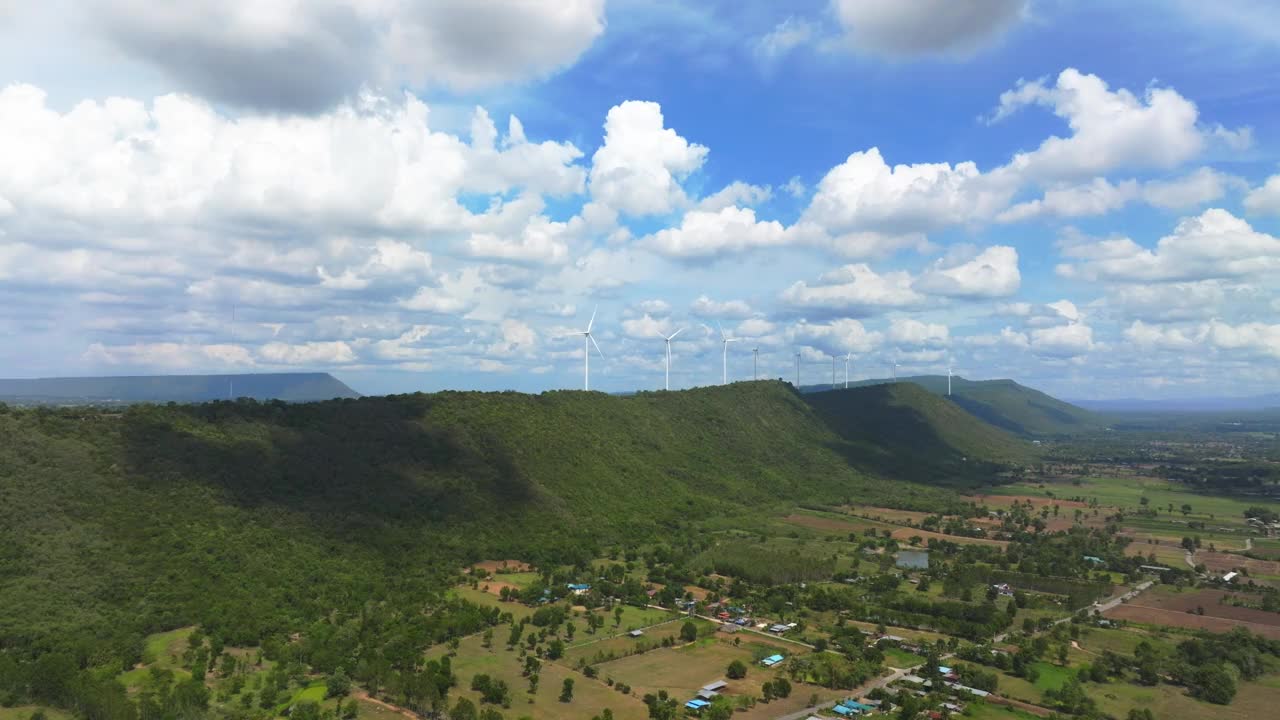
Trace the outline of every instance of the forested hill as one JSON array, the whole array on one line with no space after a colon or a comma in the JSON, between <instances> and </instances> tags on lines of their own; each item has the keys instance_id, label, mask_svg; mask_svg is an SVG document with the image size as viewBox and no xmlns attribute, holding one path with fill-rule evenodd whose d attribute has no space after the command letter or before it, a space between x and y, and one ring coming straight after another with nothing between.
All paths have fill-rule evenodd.
<instances>
[{"instance_id":1,"label":"forested hill","mask_svg":"<svg viewBox=\"0 0 1280 720\"><path fill-rule=\"evenodd\" d=\"M1020 435L1029 436L1061 435L1096 429L1105 425L1105 421L1094 413L1008 379L976 381L954 376L949 399L972 415L992 425ZM947 396L947 376L928 375L898 378L897 383L913 383L939 396ZM849 383L850 388L889 384L896 381L884 379L871 379ZM816 385L803 388L806 393L828 391L831 385Z\"/></svg>"},{"instance_id":2,"label":"forested hill","mask_svg":"<svg viewBox=\"0 0 1280 720\"><path fill-rule=\"evenodd\" d=\"M175 402L188 403L237 398L302 402L359 397L357 392L327 373L260 373L223 375L178 375L17 379L0 379L0 401L16 404L118 404Z\"/></svg>"},{"instance_id":3,"label":"forested hill","mask_svg":"<svg viewBox=\"0 0 1280 720\"><path fill-rule=\"evenodd\" d=\"M940 452L953 440L971 457L979 447L943 429L928 444L888 445L896 419L873 438L857 438L875 424L832 413L819 396L812 406L789 386L771 381L620 398L598 393L436 393L296 404L250 401L98 408L0 407L0 651L0 658L62 647L83 666L132 666L144 633L197 623L233 643L249 644L299 630L332 611L357 612L367 603L386 600L391 607L424 607L462 563L492 556L568 562L595 557L614 542L674 541L709 520L749 516L743 526L800 502L862 502L938 511L960 500L945 489L893 479L901 465L865 457ZM922 400L895 387L883 406L859 405L868 416ZM938 415L946 423L978 425L972 418Z\"/></svg>"},{"instance_id":4,"label":"forested hill","mask_svg":"<svg viewBox=\"0 0 1280 720\"><path fill-rule=\"evenodd\" d=\"M1032 450L1027 443L998 428L976 419L958 406L910 381L805 394L806 401L815 408L826 424L844 440L842 451L851 464L872 474L935 484L961 485L987 481L1004 466L1029 464Z\"/></svg>"}]
</instances>

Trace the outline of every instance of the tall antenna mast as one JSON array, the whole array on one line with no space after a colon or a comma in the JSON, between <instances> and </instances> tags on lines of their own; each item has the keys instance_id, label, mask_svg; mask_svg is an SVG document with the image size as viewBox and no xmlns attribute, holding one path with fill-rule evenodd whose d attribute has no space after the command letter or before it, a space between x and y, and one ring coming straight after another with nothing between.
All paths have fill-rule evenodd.
<instances>
[{"instance_id":1,"label":"tall antenna mast","mask_svg":"<svg viewBox=\"0 0 1280 720\"><path fill-rule=\"evenodd\" d=\"M759 348L754 346L753 351L753 380L758 380L758 356Z\"/></svg>"}]
</instances>

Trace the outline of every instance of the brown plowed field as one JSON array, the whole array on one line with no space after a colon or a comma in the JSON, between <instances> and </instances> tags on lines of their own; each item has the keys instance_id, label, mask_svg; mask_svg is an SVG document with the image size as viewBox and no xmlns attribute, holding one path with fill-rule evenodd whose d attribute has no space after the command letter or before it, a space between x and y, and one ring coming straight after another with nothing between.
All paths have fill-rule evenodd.
<instances>
[{"instance_id":1,"label":"brown plowed field","mask_svg":"<svg viewBox=\"0 0 1280 720\"><path fill-rule=\"evenodd\" d=\"M1203 563L1210 570L1216 572L1224 572L1236 568L1246 568L1252 574L1280 575L1280 562L1254 559L1226 553L1205 551L1196 553L1194 557L1197 563Z\"/></svg>"},{"instance_id":2,"label":"brown plowed field","mask_svg":"<svg viewBox=\"0 0 1280 720\"><path fill-rule=\"evenodd\" d=\"M1229 631L1235 627L1242 626L1257 634L1273 639L1280 640L1280 626L1249 623L1230 619L1191 614L1184 612L1137 606L1130 604L1123 604L1104 613L1107 617L1141 623L1191 629L1200 629L1224 633Z\"/></svg>"},{"instance_id":3,"label":"brown plowed field","mask_svg":"<svg viewBox=\"0 0 1280 720\"><path fill-rule=\"evenodd\" d=\"M1220 601L1225 593L1219 590L1203 590L1179 593L1169 593L1159 590L1140 596L1130 603L1120 605L1104 614L1110 617L1160 625L1225 632L1236 626L1243 626L1258 634L1275 639L1280 639L1280 613L1273 613L1251 608L1239 607ZM1186 612L1203 607L1204 615Z\"/></svg>"}]
</instances>

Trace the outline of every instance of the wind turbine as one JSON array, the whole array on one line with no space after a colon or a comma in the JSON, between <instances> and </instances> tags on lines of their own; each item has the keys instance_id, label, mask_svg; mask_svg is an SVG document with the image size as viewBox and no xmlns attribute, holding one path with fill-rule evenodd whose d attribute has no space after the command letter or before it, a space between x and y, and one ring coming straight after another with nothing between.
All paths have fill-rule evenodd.
<instances>
[{"instance_id":1,"label":"wind turbine","mask_svg":"<svg viewBox=\"0 0 1280 720\"><path fill-rule=\"evenodd\" d=\"M758 380L758 354L759 350L758 346L753 348L753 380Z\"/></svg>"},{"instance_id":2,"label":"wind turbine","mask_svg":"<svg viewBox=\"0 0 1280 720\"><path fill-rule=\"evenodd\" d=\"M569 333L569 335L582 335L584 338L584 391L589 389L589 352L590 346L594 345L599 355L603 360L603 354L593 336L591 331L598 308L598 305L594 309L586 330L577 332Z\"/></svg>"},{"instance_id":3,"label":"wind turbine","mask_svg":"<svg viewBox=\"0 0 1280 720\"><path fill-rule=\"evenodd\" d=\"M726 337L721 324L717 320L717 324L722 340L722 384L727 384L727 348L729 343L740 341L740 338L732 338Z\"/></svg>"},{"instance_id":4,"label":"wind turbine","mask_svg":"<svg viewBox=\"0 0 1280 720\"><path fill-rule=\"evenodd\" d=\"M669 391L669 379L671 364L671 341L686 328L680 328L669 336L663 336L666 348L666 376L665 389Z\"/></svg>"},{"instance_id":5,"label":"wind turbine","mask_svg":"<svg viewBox=\"0 0 1280 720\"><path fill-rule=\"evenodd\" d=\"M800 364L801 352L797 351L795 354L796 364L796 385L797 391L800 387Z\"/></svg>"},{"instance_id":6,"label":"wind turbine","mask_svg":"<svg viewBox=\"0 0 1280 720\"><path fill-rule=\"evenodd\" d=\"M947 394L949 398L952 393L952 368L950 362L947 371Z\"/></svg>"},{"instance_id":7,"label":"wind turbine","mask_svg":"<svg viewBox=\"0 0 1280 720\"><path fill-rule=\"evenodd\" d=\"M897 379L897 370L899 366L899 363L895 361L892 366L892 378L895 383Z\"/></svg>"},{"instance_id":8,"label":"wind turbine","mask_svg":"<svg viewBox=\"0 0 1280 720\"><path fill-rule=\"evenodd\" d=\"M836 389L836 368L837 356L834 354L832 354L832 379L831 388L832 390Z\"/></svg>"},{"instance_id":9,"label":"wind turbine","mask_svg":"<svg viewBox=\"0 0 1280 720\"><path fill-rule=\"evenodd\" d=\"M849 374L849 364L851 360L852 356L851 350L845 357L844 387L844 388L848 390Z\"/></svg>"}]
</instances>

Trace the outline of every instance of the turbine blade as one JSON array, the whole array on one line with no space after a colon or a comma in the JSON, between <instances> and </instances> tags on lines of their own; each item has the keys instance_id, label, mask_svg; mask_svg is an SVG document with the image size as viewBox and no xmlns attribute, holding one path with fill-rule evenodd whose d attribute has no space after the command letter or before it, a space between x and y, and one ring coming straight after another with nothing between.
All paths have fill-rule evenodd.
<instances>
[{"instance_id":1,"label":"turbine blade","mask_svg":"<svg viewBox=\"0 0 1280 720\"><path fill-rule=\"evenodd\" d=\"M594 309L587 328L587 332L589 333L593 325L595 316L598 309L598 304Z\"/></svg>"},{"instance_id":2,"label":"turbine blade","mask_svg":"<svg viewBox=\"0 0 1280 720\"><path fill-rule=\"evenodd\" d=\"M596 349L601 358L603 359L603 354L595 340L593 336L588 333L585 337L589 338L592 344Z\"/></svg>"},{"instance_id":3,"label":"turbine blade","mask_svg":"<svg viewBox=\"0 0 1280 720\"><path fill-rule=\"evenodd\" d=\"M668 339L668 340L673 339L678 335L686 329L682 327L672 334Z\"/></svg>"},{"instance_id":4,"label":"turbine blade","mask_svg":"<svg viewBox=\"0 0 1280 720\"><path fill-rule=\"evenodd\" d=\"M719 331L719 333L723 341L725 338L725 336L722 325L718 319L717 321L717 327Z\"/></svg>"}]
</instances>

